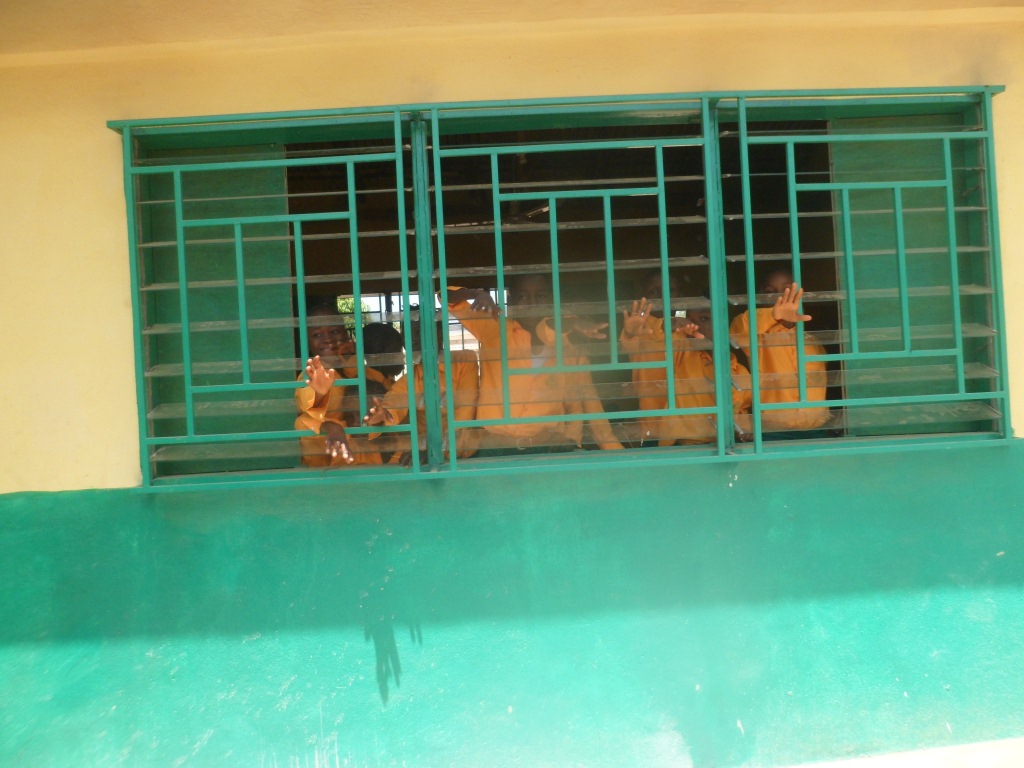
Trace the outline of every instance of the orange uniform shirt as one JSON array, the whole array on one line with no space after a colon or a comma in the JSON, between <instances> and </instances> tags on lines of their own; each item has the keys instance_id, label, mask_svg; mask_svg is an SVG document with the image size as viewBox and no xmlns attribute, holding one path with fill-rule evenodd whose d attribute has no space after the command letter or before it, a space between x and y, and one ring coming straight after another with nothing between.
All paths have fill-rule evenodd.
<instances>
[{"instance_id":1,"label":"orange uniform shirt","mask_svg":"<svg viewBox=\"0 0 1024 768\"><path fill-rule=\"evenodd\" d=\"M479 393L479 377L477 357L471 350L453 350L451 354L452 368L452 392L456 422L472 420L476 416ZM408 415L408 389L411 377L416 406L417 427L421 440L425 433L426 425L426 406L423 395L423 365L419 362L414 365L412 375L401 378L393 385L382 401L383 406L398 423L404 421ZM461 458L471 457L476 451L480 440L480 429L468 428L456 428L456 457ZM443 361L439 364L441 391L440 407L444 432L444 451L448 453L448 431L445 365ZM391 461L397 461L397 456Z\"/></svg>"},{"instance_id":2,"label":"orange uniform shirt","mask_svg":"<svg viewBox=\"0 0 1024 768\"><path fill-rule=\"evenodd\" d=\"M774 319L771 308L758 308L756 312L758 365L760 376L760 399L762 403L799 403L798 363L795 331ZM828 407L804 407L779 410L763 410L761 416L763 429L768 431L819 429L828 420L830 413ZM805 362L808 402L824 401L826 397L826 363L819 361ZM731 340L750 358L750 312L745 312L734 319L730 327ZM824 354L824 348L815 343L805 342L804 351L808 356Z\"/></svg>"},{"instance_id":3,"label":"orange uniform shirt","mask_svg":"<svg viewBox=\"0 0 1024 768\"><path fill-rule=\"evenodd\" d=\"M332 422L348 428L344 415L346 407L346 386L333 386L326 401L317 406L315 392L310 385L295 389L295 398L298 415L293 423L296 430L311 430L316 436L300 437L301 459L304 466L315 467L328 467L382 464L382 457L378 451L368 446L364 437L359 435L348 435L348 440L354 459L353 465L348 464L341 456L333 457L326 454L326 436L320 434L324 422ZM391 386L391 381L374 369L365 367L366 377L380 382L387 388ZM344 368L343 373L347 379L354 375L354 369ZM304 375L299 375L299 381L304 380Z\"/></svg>"},{"instance_id":4,"label":"orange uniform shirt","mask_svg":"<svg viewBox=\"0 0 1024 768\"><path fill-rule=\"evenodd\" d=\"M709 351L693 349L693 339L679 329L672 334L675 408L715 407L715 361ZM718 435L714 414L699 415L695 414L641 418L641 436L645 439L657 439L661 446L677 443L702 443L714 441ZM656 362L665 360L665 337L662 318L647 316L646 321L650 334L628 338L620 336L620 348L634 362ZM643 368L632 371L640 410L657 410L669 408L667 383L663 369ZM732 392L732 410L737 416L736 425L744 430L749 429L749 418L738 418L750 409L749 372L731 354Z\"/></svg>"},{"instance_id":5,"label":"orange uniform shirt","mask_svg":"<svg viewBox=\"0 0 1024 768\"><path fill-rule=\"evenodd\" d=\"M505 402L509 405L509 418L518 419L586 413L596 415L587 422L600 449L622 449L608 422L590 376L586 371L563 373L544 370L555 365L555 333L547 322L542 320L538 332L544 347L534 351L532 334L511 318L506 320L506 338L509 370L535 369L537 373L510 375L507 393L504 389L501 353L501 329L499 320L488 314L473 312L468 302L449 304L449 310L480 343L480 395L477 407L477 419L505 419ZM582 442L583 420L561 422L554 420L547 422L522 422L484 426L486 433L505 438L508 445L526 447L536 438L541 445L546 440L566 442L579 446ZM563 346L563 359L566 366L586 365L589 361L566 341Z\"/></svg>"}]
</instances>

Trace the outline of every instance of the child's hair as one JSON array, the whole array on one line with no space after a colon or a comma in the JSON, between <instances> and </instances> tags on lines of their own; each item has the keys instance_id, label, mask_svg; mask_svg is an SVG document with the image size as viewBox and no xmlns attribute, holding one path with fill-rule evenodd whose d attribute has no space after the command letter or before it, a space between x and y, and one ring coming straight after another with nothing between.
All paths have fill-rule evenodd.
<instances>
[{"instance_id":1,"label":"child's hair","mask_svg":"<svg viewBox=\"0 0 1024 768\"><path fill-rule=\"evenodd\" d=\"M362 327L363 347L364 355L367 359L367 363L384 375L393 378L399 375L404 368L404 364L400 362L380 362L376 360L377 356L386 355L388 360L392 360L403 353L404 348L402 336L392 325L384 323L372 323Z\"/></svg>"},{"instance_id":2,"label":"child's hair","mask_svg":"<svg viewBox=\"0 0 1024 768\"><path fill-rule=\"evenodd\" d=\"M358 425L362 423L362 417L359 411L359 399L356 390L352 389L345 397L343 401L344 413L344 420L351 425ZM363 381L367 402L367 408L374 407L373 398L382 398L389 392L383 383L373 379L367 378Z\"/></svg>"},{"instance_id":3,"label":"child's hair","mask_svg":"<svg viewBox=\"0 0 1024 768\"><path fill-rule=\"evenodd\" d=\"M383 397L387 394L388 390L381 382L371 379L365 379L365 390L368 398L377 397Z\"/></svg>"},{"instance_id":4,"label":"child's hair","mask_svg":"<svg viewBox=\"0 0 1024 768\"><path fill-rule=\"evenodd\" d=\"M316 295L306 297L306 316L327 315L336 315L340 314L338 304L337 297L331 296Z\"/></svg>"},{"instance_id":5,"label":"child's hair","mask_svg":"<svg viewBox=\"0 0 1024 768\"><path fill-rule=\"evenodd\" d=\"M637 280L635 290L638 292L643 292L648 284L653 280L662 281L662 271L660 267L655 267L642 272ZM668 270L668 279L670 284L674 283L677 289L681 290L683 281L680 276L671 270Z\"/></svg>"},{"instance_id":6,"label":"child's hair","mask_svg":"<svg viewBox=\"0 0 1024 768\"><path fill-rule=\"evenodd\" d=\"M763 273L759 285L763 287L768 285L774 277L783 277L786 282L793 282L793 271L788 267L775 267Z\"/></svg>"}]
</instances>

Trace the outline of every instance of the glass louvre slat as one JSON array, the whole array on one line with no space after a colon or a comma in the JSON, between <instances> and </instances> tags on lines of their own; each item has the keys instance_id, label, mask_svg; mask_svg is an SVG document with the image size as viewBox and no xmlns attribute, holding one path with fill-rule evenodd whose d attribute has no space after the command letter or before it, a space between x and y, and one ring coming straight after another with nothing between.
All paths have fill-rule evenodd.
<instances>
[{"instance_id":1,"label":"glass louvre slat","mask_svg":"<svg viewBox=\"0 0 1024 768\"><path fill-rule=\"evenodd\" d=\"M599 449L662 445L644 456L709 458L856 446L901 439L1005 436L1007 409L991 172L990 88L686 95L330 111L310 114L124 123L126 180L130 192L144 482L272 470L337 477L470 470L491 460L583 447L596 458ZM353 335L351 364L335 384L359 460L396 463L327 472L310 430L293 428L298 378L313 348L306 331L345 324ZM373 350L376 322L392 325L408 358L397 361L400 423L379 425L374 439L360 418L383 392L374 376L390 364ZM806 289L801 306L813 319L786 330L732 332L744 318L762 318L777 296L762 284L781 267ZM620 344L625 317L643 294L678 327L696 321L708 339L671 334L656 346ZM501 309L488 330L458 321L445 303L428 316L417 305L446 295L451 284L489 291ZM539 276L552 293L536 307L518 305L511 290ZM546 346L513 339L541 317L549 317ZM337 317L313 319L328 301L339 302ZM604 325L604 338L587 338L574 328ZM427 319L449 329L435 336Z\"/></svg>"}]
</instances>

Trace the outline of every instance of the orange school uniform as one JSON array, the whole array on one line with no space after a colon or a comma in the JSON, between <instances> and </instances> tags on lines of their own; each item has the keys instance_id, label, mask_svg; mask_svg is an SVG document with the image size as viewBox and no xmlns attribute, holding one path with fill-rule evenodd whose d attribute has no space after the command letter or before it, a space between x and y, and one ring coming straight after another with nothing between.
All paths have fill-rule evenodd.
<instances>
[{"instance_id":1,"label":"orange school uniform","mask_svg":"<svg viewBox=\"0 0 1024 768\"><path fill-rule=\"evenodd\" d=\"M532 418L586 413L595 415L588 422L598 447L602 449L622 449L607 420L589 374L585 371L562 373L544 370L555 366L555 334L548 321L542 321L537 331L544 346L535 353L532 334L513 319L505 320L509 370L535 369L537 373L510 375L508 392L504 392L501 353L501 329L499 320L488 314L473 312L468 301L449 304L449 311L480 343L480 395L477 407L477 419L505 419L504 407L507 401L511 418L526 421L485 426L484 430L499 443L521 448L553 444L580 447L583 434L583 420L565 421L529 422ZM589 361L566 341L562 347L565 366L585 366Z\"/></svg>"},{"instance_id":2,"label":"orange school uniform","mask_svg":"<svg viewBox=\"0 0 1024 768\"><path fill-rule=\"evenodd\" d=\"M451 355L454 411L456 423L472 420L476 415L479 392L479 375L476 355L471 350L452 350ZM422 438L426 429L426 404L423 397L423 364L418 362L414 365L412 375L398 379L381 402L383 406L398 423L403 422L408 416L408 389L411 377L415 400L418 433ZM471 457L476 451L480 440L480 430L473 428L456 428L456 457L461 458ZM448 451L448 431L445 365L443 361L439 365L441 392L440 404L446 455ZM392 459L393 464L400 457L396 454Z\"/></svg>"},{"instance_id":3,"label":"orange school uniform","mask_svg":"<svg viewBox=\"0 0 1024 768\"><path fill-rule=\"evenodd\" d=\"M783 325L773 317L771 308L758 308L756 312L758 365L760 376L760 402L765 403L799 403L798 362L795 331ZM830 417L828 407L805 407L779 410L763 410L761 416L763 430L770 431L820 429ZM824 401L826 397L826 364L821 361L807 361L805 367L808 402ZM750 313L745 311L734 319L730 327L731 340L750 358ZM805 341L804 350L805 355L820 355L825 353L824 347Z\"/></svg>"},{"instance_id":4,"label":"orange school uniform","mask_svg":"<svg viewBox=\"0 0 1024 768\"><path fill-rule=\"evenodd\" d=\"M325 421L335 423L345 428L349 427L344 418L346 393L347 387L333 386L326 400L317 407L315 390L309 385L295 389L295 399L298 412L294 425L295 429L312 431L316 435L300 438L302 465L310 467L331 467L359 465L379 465L383 460L378 450L369 449L363 436L349 435L348 440L354 460L352 465L348 464L341 456L332 457L326 453L326 435L319 434ZM366 367L364 371L368 379L379 381L388 389L392 382L375 369ZM346 367L342 370L345 377L350 378L355 375L355 369ZM299 381L304 380L304 375L299 375Z\"/></svg>"},{"instance_id":5,"label":"orange school uniform","mask_svg":"<svg viewBox=\"0 0 1024 768\"><path fill-rule=\"evenodd\" d=\"M673 367L676 408L714 407L716 403L715 392L715 369L713 356L706 350L693 349L693 339L680 329L672 333L673 351ZM682 443L704 443L713 441L718 436L714 413L640 418L641 434L644 440L656 440L663 446ZM647 316L645 321L650 334L628 338L620 336L620 348L634 362L656 362L665 360L665 337L662 318ZM664 369L640 368L632 371L640 410L658 410L668 408L668 395ZM749 429L749 418L744 416L749 410L751 398L748 384L742 389L732 382L749 382L749 372L731 355L731 376L732 407L737 426L744 430Z\"/></svg>"}]
</instances>

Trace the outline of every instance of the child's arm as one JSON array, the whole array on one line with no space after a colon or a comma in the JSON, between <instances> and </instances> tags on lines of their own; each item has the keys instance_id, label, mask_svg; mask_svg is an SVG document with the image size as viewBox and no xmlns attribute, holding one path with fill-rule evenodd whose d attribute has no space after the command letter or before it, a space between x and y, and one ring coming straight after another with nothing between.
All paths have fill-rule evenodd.
<instances>
[{"instance_id":1,"label":"child's arm","mask_svg":"<svg viewBox=\"0 0 1024 768\"><path fill-rule=\"evenodd\" d=\"M396 382L383 398L379 397L373 397L373 406L363 420L367 426L385 425L390 426L404 422L408 414L408 385L410 376L414 376L416 372L412 372Z\"/></svg>"},{"instance_id":2,"label":"child's arm","mask_svg":"<svg viewBox=\"0 0 1024 768\"><path fill-rule=\"evenodd\" d=\"M334 458L341 456L346 463L351 464L354 462L354 457L348 444L347 437L344 426L337 422L332 420L323 422L323 431L326 437L325 448L325 454Z\"/></svg>"},{"instance_id":3,"label":"child's arm","mask_svg":"<svg viewBox=\"0 0 1024 768\"><path fill-rule=\"evenodd\" d=\"M730 379L734 414L749 413L752 404L751 377L747 368L737 360L736 355L731 355L731 374Z\"/></svg>"},{"instance_id":4,"label":"child's arm","mask_svg":"<svg viewBox=\"0 0 1024 768\"><path fill-rule=\"evenodd\" d=\"M315 396L312 404L312 408L325 408L334 382L339 376L333 368L325 368L319 355L307 360L307 365L305 369L306 379L306 384L312 389Z\"/></svg>"},{"instance_id":5,"label":"child's arm","mask_svg":"<svg viewBox=\"0 0 1024 768\"><path fill-rule=\"evenodd\" d=\"M296 407L300 414L300 418L309 416L312 420L309 424L314 424L325 419L330 400L330 396L334 380L338 378L337 372L333 369L326 369L318 356L307 360L307 365L305 369L305 386L295 389L295 395ZM317 431L313 426L303 428L311 428Z\"/></svg>"},{"instance_id":6,"label":"child's arm","mask_svg":"<svg viewBox=\"0 0 1024 768\"><path fill-rule=\"evenodd\" d=\"M495 346L500 343L498 316L500 311L489 292L483 289L449 287L447 299L449 311L474 337L484 345Z\"/></svg>"},{"instance_id":7,"label":"child's arm","mask_svg":"<svg viewBox=\"0 0 1024 768\"><path fill-rule=\"evenodd\" d=\"M339 377L334 369L325 369L318 356L307 360L305 386L295 390L296 407L299 413L295 423L295 429L307 429L320 435L322 423L333 420L327 416L334 382Z\"/></svg>"},{"instance_id":8,"label":"child's arm","mask_svg":"<svg viewBox=\"0 0 1024 768\"><path fill-rule=\"evenodd\" d=\"M457 423L469 421L475 418L479 396L479 380L478 365L475 353L468 350L453 350L451 354L452 366L452 393L454 409L454 419ZM455 431L456 441L456 455L461 458L474 454L478 446L482 432L481 428L457 426Z\"/></svg>"},{"instance_id":9,"label":"child's arm","mask_svg":"<svg viewBox=\"0 0 1024 768\"><path fill-rule=\"evenodd\" d=\"M499 308L488 290L483 289L456 287L448 287L448 304L453 305L465 302L470 304L472 312L487 313L495 317L499 314Z\"/></svg>"}]
</instances>

